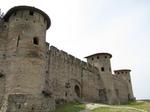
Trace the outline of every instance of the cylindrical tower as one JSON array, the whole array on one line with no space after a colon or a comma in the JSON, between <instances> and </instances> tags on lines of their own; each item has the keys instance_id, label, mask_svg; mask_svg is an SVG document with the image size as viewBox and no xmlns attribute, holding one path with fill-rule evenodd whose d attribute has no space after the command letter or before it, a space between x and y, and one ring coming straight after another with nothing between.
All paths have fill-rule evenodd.
<instances>
[{"instance_id":1,"label":"cylindrical tower","mask_svg":"<svg viewBox=\"0 0 150 112\"><path fill-rule=\"evenodd\" d=\"M127 87L128 91L128 99L130 100L134 100L134 97L132 88L132 84L130 74L131 70L127 69L123 69L119 70L114 70L115 75L125 80L127 84L128 89Z\"/></svg>"},{"instance_id":2,"label":"cylindrical tower","mask_svg":"<svg viewBox=\"0 0 150 112\"><path fill-rule=\"evenodd\" d=\"M98 67L98 70L99 68L101 73L108 72L110 73L111 71L111 64L110 60L112 56L111 54L107 53L96 53L98 54L94 54L86 57L84 58L87 58L87 62L94 66ZM98 65L100 66L97 66Z\"/></svg>"},{"instance_id":3,"label":"cylindrical tower","mask_svg":"<svg viewBox=\"0 0 150 112\"><path fill-rule=\"evenodd\" d=\"M110 60L112 56L111 54L107 53L96 53L98 54L94 54L86 57L84 58L87 58L87 62L94 66L98 68L101 76L104 82L105 86L105 87L109 89L114 88L112 77L111 68L111 64Z\"/></svg>"},{"instance_id":4,"label":"cylindrical tower","mask_svg":"<svg viewBox=\"0 0 150 112\"><path fill-rule=\"evenodd\" d=\"M113 76L111 70L111 64L110 60L112 56L111 54L107 53L99 53L92 55L85 57L86 59L87 57L87 62L96 67L99 69L100 77L101 77L103 81L105 86L103 91L102 91L103 93L104 89L107 97L107 103L110 104L119 104L119 101L117 97L116 96L114 88Z\"/></svg>"},{"instance_id":5,"label":"cylindrical tower","mask_svg":"<svg viewBox=\"0 0 150 112\"><path fill-rule=\"evenodd\" d=\"M24 93L37 94L41 93L44 89L45 83L45 78L46 66L45 68L46 62L46 58L45 60L46 54L46 43L45 39L46 35L46 31L50 26L50 19L47 14L46 14L42 11L34 7L24 6L16 6L18 7L14 7L8 11L4 17L4 21L9 23L8 24L9 29L8 33L7 42L6 66L7 66L5 73L6 73L5 92L8 93Z\"/></svg>"}]
</instances>

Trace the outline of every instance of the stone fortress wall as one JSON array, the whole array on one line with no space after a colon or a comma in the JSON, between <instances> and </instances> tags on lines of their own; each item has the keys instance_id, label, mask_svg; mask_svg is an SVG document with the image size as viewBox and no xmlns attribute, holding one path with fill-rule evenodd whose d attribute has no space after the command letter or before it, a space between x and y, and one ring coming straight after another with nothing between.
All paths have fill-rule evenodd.
<instances>
[{"instance_id":1,"label":"stone fortress wall","mask_svg":"<svg viewBox=\"0 0 150 112\"><path fill-rule=\"evenodd\" d=\"M23 112L31 111L29 112L47 112L55 109L55 105L58 103L70 101L79 100L94 102L99 102L109 104L121 104L134 99L130 75L130 70L125 69L119 70L114 70L115 74L116 75L112 74L110 57L111 59L112 55L108 53L98 53L87 57L87 62L82 61L79 59L53 46L50 46L46 41L46 30L50 27L51 23L50 18L42 11L36 8L28 6L17 6L9 10L4 17L0 21L0 111L3 112L9 111L14 112L20 111Z\"/></svg>"},{"instance_id":2,"label":"stone fortress wall","mask_svg":"<svg viewBox=\"0 0 150 112\"><path fill-rule=\"evenodd\" d=\"M87 63L82 61L79 59L63 51L58 50L56 47L52 46L50 48L49 54L47 57L49 56L48 63L49 61L48 68L49 68L47 72L48 72L49 77L47 82L49 82L51 86L49 86L50 88L49 87L50 91L52 88L52 93L53 91L55 95L55 99L62 99L69 100L73 100L78 97L84 100L99 102L100 98L99 97L99 90L104 88L104 86L101 77L100 77L98 69L90 64ZM76 94L74 88L76 87L77 88L76 92Z\"/></svg>"}]
</instances>

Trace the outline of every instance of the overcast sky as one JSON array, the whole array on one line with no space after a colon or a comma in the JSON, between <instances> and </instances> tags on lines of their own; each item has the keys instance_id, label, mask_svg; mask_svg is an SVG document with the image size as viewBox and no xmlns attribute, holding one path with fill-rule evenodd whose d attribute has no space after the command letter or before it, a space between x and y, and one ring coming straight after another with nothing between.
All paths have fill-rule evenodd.
<instances>
[{"instance_id":1,"label":"overcast sky","mask_svg":"<svg viewBox=\"0 0 150 112\"><path fill-rule=\"evenodd\" d=\"M131 75L134 94L137 99L150 99L150 30L150 0L3 0L0 4L1 11L5 13L11 8L15 6L22 5L26 5L33 6L40 9L49 15L51 19L52 24L50 28L47 32L47 42L61 50L63 50L72 55L82 60L86 61L83 57L96 53L107 52L113 55L111 59L112 70L125 69L131 69Z\"/></svg>"}]
</instances>

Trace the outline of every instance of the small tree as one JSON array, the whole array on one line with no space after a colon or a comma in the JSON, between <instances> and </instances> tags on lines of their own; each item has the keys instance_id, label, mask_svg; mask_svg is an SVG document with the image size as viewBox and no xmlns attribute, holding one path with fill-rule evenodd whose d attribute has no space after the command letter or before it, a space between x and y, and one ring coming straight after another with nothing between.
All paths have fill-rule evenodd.
<instances>
[{"instance_id":1,"label":"small tree","mask_svg":"<svg viewBox=\"0 0 150 112\"><path fill-rule=\"evenodd\" d=\"M5 14L1 12L1 8L0 11L0 20L1 22L4 15Z\"/></svg>"}]
</instances>

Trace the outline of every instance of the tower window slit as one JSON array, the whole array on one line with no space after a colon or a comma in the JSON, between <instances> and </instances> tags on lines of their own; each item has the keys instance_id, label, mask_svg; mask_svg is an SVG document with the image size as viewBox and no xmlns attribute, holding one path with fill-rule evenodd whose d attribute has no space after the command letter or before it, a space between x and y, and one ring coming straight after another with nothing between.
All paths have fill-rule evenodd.
<instances>
[{"instance_id":1,"label":"tower window slit","mask_svg":"<svg viewBox=\"0 0 150 112\"><path fill-rule=\"evenodd\" d=\"M104 67L101 67L101 71L104 71Z\"/></svg>"},{"instance_id":2,"label":"tower window slit","mask_svg":"<svg viewBox=\"0 0 150 112\"><path fill-rule=\"evenodd\" d=\"M38 39L39 38L35 37L33 39L33 44L34 44L38 45L39 43Z\"/></svg>"},{"instance_id":3,"label":"tower window slit","mask_svg":"<svg viewBox=\"0 0 150 112\"><path fill-rule=\"evenodd\" d=\"M44 24L46 22L46 18L44 18Z\"/></svg>"},{"instance_id":4,"label":"tower window slit","mask_svg":"<svg viewBox=\"0 0 150 112\"><path fill-rule=\"evenodd\" d=\"M19 46L20 36L19 34L17 42L17 48Z\"/></svg>"},{"instance_id":5,"label":"tower window slit","mask_svg":"<svg viewBox=\"0 0 150 112\"><path fill-rule=\"evenodd\" d=\"M30 10L29 15L33 16L34 15L34 11Z\"/></svg>"}]
</instances>

